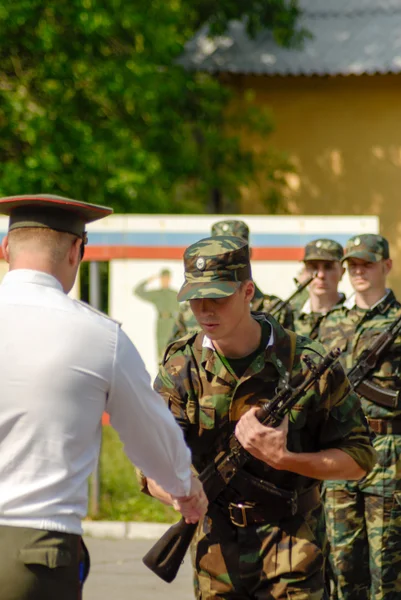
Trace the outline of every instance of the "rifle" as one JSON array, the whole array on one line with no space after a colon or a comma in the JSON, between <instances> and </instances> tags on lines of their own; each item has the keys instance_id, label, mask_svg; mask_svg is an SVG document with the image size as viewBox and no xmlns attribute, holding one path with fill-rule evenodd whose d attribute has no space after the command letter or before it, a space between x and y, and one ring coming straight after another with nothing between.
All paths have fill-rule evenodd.
<instances>
[{"instance_id":1,"label":"rifle","mask_svg":"<svg viewBox=\"0 0 401 600\"><path fill-rule=\"evenodd\" d=\"M337 360L341 353L340 349L334 349L323 357L316 366L308 355L303 359L310 372L305 378L301 373L297 375L289 382L284 382L282 389L276 394L272 400L265 403L256 411L256 416L262 424L277 427L286 415L305 394ZM182 562L197 528L197 524L187 524L183 518L179 522L169 528L143 558L144 564L163 580L170 583L175 577ZM200 473L199 478L202 483L207 497L210 503L216 500L236 474L251 457L232 433L228 440L228 449L218 454L214 461L210 464Z\"/></svg>"},{"instance_id":2,"label":"rifle","mask_svg":"<svg viewBox=\"0 0 401 600\"><path fill-rule=\"evenodd\" d=\"M399 391L389 390L378 386L370 381L366 381L367 376L376 366L380 358L382 358L391 346L401 330L401 314L390 326L374 339L371 345L362 352L356 364L349 371L347 375L353 388L362 396L374 403L389 408L396 408L399 396Z\"/></svg>"},{"instance_id":3,"label":"rifle","mask_svg":"<svg viewBox=\"0 0 401 600\"><path fill-rule=\"evenodd\" d=\"M278 299L269 311L269 314L275 317L280 311L291 303L291 301L307 287L317 275L317 272L314 272L307 280L300 284L295 278L294 280L297 286L296 290L285 300L280 300Z\"/></svg>"}]
</instances>

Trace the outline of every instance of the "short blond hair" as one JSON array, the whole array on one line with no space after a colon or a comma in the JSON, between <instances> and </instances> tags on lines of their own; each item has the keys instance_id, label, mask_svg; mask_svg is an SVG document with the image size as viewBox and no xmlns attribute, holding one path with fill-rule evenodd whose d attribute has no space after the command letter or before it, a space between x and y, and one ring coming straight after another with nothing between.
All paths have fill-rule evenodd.
<instances>
[{"instance_id":1,"label":"short blond hair","mask_svg":"<svg viewBox=\"0 0 401 600\"><path fill-rule=\"evenodd\" d=\"M73 242L78 239L76 235L47 228L37 227L26 227L12 230L8 233L10 260L11 264L21 252L25 252L45 254L50 261L55 265L63 261Z\"/></svg>"}]
</instances>

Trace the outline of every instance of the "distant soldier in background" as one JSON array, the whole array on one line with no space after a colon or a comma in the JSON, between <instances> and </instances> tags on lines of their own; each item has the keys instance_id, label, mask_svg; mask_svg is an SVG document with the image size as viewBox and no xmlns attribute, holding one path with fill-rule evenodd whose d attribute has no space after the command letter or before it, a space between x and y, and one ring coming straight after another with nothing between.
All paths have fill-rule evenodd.
<instances>
[{"instance_id":1,"label":"distant soldier in background","mask_svg":"<svg viewBox=\"0 0 401 600\"><path fill-rule=\"evenodd\" d=\"M158 275L154 275L141 282L134 288L133 293L142 300L152 303L155 307L158 313L156 330L156 334L158 361L161 362L167 344L172 332L178 313L179 307L177 299L177 291L170 287L171 277L171 271L168 269L163 269ZM148 285L158 279L160 280L160 288L151 290L147 289Z\"/></svg>"},{"instance_id":2,"label":"distant soldier in background","mask_svg":"<svg viewBox=\"0 0 401 600\"><path fill-rule=\"evenodd\" d=\"M379 397L374 401L361 397L362 406L371 428L376 434L373 444L378 456L378 461L370 474L359 482L331 481L325 482L325 500L328 533L331 547L331 564L337 580L337 592L339 600L398 600L401 596L401 401L397 394L390 404ZM343 260L347 262L348 274L356 294L334 309L323 321L319 330L319 340L328 349L339 347L343 352L341 360L348 371L357 363L363 352L401 314L401 306L390 289L386 288L386 278L392 267L387 240L380 235L365 234L353 237L347 243ZM399 336L374 368L369 380L380 388L401 392L401 340Z\"/></svg>"},{"instance_id":3,"label":"distant soldier in background","mask_svg":"<svg viewBox=\"0 0 401 600\"><path fill-rule=\"evenodd\" d=\"M338 286L345 270L340 262L343 257L343 248L338 242L328 239L317 239L305 245L304 268L301 274L301 279L310 277L315 271L316 276L309 285L309 296L301 308L294 310L294 327L296 332L315 340L318 335L319 325L323 319L333 307L344 302L346 296L338 291Z\"/></svg>"},{"instance_id":4,"label":"distant soldier in background","mask_svg":"<svg viewBox=\"0 0 401 600\"><path fill-rule=\"evenodd\" d=\"M182 302L179 307L179 312L178 317L174 325L173 332L170 339L170 343L186 335L198 332L200 328L194 316L190 307L189 302ZM240 220L222 220L212 225L211 232L212 236L230 235L242 238L248 242L250 233L247 224ZM255 293L251 303L251 310L268 313L280 300L277 296L265 294L261 291L255 283ZM274 317L284 328L293 329L293 319L291 307L287 305Z\"/></svg>"}]
</instances>

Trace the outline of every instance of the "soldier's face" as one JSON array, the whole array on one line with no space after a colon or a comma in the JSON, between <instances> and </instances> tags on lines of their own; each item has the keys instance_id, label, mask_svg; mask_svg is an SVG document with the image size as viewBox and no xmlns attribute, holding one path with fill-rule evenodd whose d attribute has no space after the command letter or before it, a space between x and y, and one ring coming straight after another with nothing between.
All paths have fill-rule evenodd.
<instances>
[{"instance_id":1,"label":"soldier's face","mask_svg":"<svg viewBox=\"0 0 401 600\"><path fill-rule=\"evenodd\" d=\"M356 292L363 292L371 290L379 290L385 287L386 277L391 268L392 264L391 259L381 260L375 263L356 258L351 258L347 260L347 264L350 281L352 286Z\"/></svg>"},{"instance_id":2,"label":"soldier's face","mask_svg":"<svg viewBox=\"0 0 401 600\"><path fill-rule=\"evenodd\" d=\"M340 281L345 270L339 261L327 261L314 260L305 262L305 270L308 274L308 276L315 272L317 273L316 277L312 281L309 287L311 293L316 294L314 295L319 296L336 292Z\"/></svg>"},{"instance_id":3,"label":"soldier's face","mask_svg":"<svg viewBox=\"0 0 401 600\"><path fill-rule=\"evenodd\" d=\"M245 319L249 318L250 310L250 303L254 294L254 284L251 282L245 282L235 293L228 297L215 299L207 298L190 300L190 305L195 317L205 334L212 340L218 340L227 338L233 336Z\"/></svg>"}]
</instances>

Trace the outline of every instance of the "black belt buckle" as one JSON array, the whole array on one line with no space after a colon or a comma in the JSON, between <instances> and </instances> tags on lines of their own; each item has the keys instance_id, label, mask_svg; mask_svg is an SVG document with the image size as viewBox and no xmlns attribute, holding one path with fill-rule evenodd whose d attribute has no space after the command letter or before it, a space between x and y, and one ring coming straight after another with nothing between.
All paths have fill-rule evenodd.
<instances>
[{"instance_id":1,"label":"black belt buckle","mask_svg":"<svg viewBox=\"0 0 401 600\"><path fill-rule=\"evenodd\" d=\"M229 506L229 513L231 522L238 527L242 528L247 527L248 523L247 519L246 512L247 507L242 504L232 505L231 503ZM242 518L242 522L241 523L236 520L235 510L236 511L238 515L238 510L240 513Z\"/></svg>"}]
</instances>

